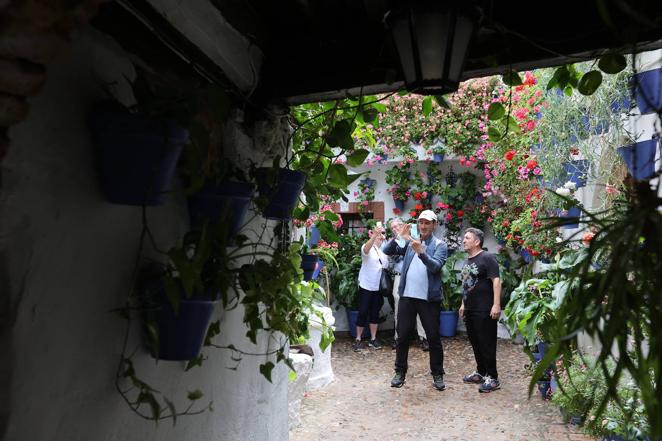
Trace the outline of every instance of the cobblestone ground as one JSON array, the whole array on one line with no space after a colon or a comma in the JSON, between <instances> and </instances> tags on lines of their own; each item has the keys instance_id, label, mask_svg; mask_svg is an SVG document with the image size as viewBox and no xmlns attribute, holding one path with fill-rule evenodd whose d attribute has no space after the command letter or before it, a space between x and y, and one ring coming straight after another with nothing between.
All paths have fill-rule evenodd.
<instances>
[{"instance_id":1,"label":"cobblestone ground","mask_svg":"<svg viewBox=\"0 0 662 441\"><path fill-rule=\"evenodd\" d=\"M351 341L346 338L333 343L332 360L336 380L323 389L307 393L303 401L301 412L302 425L290 432L290 441L308 441L317 440L332 441L365 440L370 441L411 440L428 441L451 440L455 441L492 440L568 440L581 441L593 439L582 434L578 428L564 425L557 407L535 395L528 399L527 390L529 379L525 365L529 362L521 347L505 340L499 340L497 355L501 389L489 394L479 394L476 386L462 383L462 376L474 370L473 353L466 337L444 339L446 391L439 392L432 387L429 373L428 354L412 344L410 350L407 382L401 389L391 388L389 384L393 371L395 353L387 343L382 350L365 349L360 353L351 352Z\"/></svg>"}]
</instances>

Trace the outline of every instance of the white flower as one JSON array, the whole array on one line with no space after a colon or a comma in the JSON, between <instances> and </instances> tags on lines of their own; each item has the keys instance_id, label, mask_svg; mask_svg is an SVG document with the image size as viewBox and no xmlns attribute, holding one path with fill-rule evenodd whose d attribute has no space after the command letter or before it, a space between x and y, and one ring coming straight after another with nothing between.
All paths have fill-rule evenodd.
<instances>
[{"instance_id":1,"label":"white flower","mask_svg":"<svg viewBox=\"0 0 662 441\"><path fill-rule=\"evenodd\" d=\"M563 187L566 189L573 191L575 191L577 188L575 183L571 181L569 181L565 183Z\"/></svg>"},{"instance_id":2,"label":"white flower","mask_svg":"<svg viewBox=\"0 0 662 441\"><path fill-rule=\"evenodd\" d=\"M562 196L568 196L572 193L571 192L568 188L560 187L556 189L555 193Z\"/></svg>"},{"instance_id":3,"label":"white flower","mask_svg":"<svg viewBox=\"0 0 662 441\"><path fill-rule=\"evenodd\" d=\"M556 237L556 240L555 238L556 243L560 243L564 241L563 240L561 237Z\"/></svg>"}]
</instances>

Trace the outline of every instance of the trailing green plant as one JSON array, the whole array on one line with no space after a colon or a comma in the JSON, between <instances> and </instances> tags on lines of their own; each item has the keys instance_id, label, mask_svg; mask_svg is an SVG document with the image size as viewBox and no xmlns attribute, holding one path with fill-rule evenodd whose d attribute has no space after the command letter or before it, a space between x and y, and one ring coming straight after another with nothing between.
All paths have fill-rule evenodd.
<instances>
[{"instance_id":1,"label":"trailing green plant","mask_svg":"<svg viewBox=\"0 0 662 441\"><path fill-rule=\"evenodd\" d=\"M640 396L651 430L650 435L653 439L662 437L662 379L662 317L658 293L662 292L662 215L660 208L662 201L657 195L659 189L647 182L630 183L628 192L609 209L598 214L584 212L587 223L593 228L594 236L588 243L587 258L574 267L568 276L577 279L577 285L559 310L559 317L552 329L556 344L551 346L545 358L568 354L576 344L576 336L583 331L600 341L601 349L596 360L605 373L609 393L596 410L596 418L600 418L610 400L619 401L618 392L619 381L626 375L630 377L640 392ZM607 364L614 362L614 371L606 371ZM618 348L618 357L612 353L613 348Z\"/></svg>"},{"instance_id":2,"label":"trailing green plant","mask_svg":"<svg viewBox=\"0 0 662 441\"><path fill-rule=\"evenodd\" d=\"M306 173L307 178L303 191L305 198L305 206L296 215L298 219L305 220L311 212L317 212L321 199L339 200L348 192L347 187L362 175L348 173L347 166L361 166L370 153L369 147L374 148L375 140L373 129L378 123L378 114L386 108L374 96L364 96L357 98L350 98L328 102L305 104L290 108L290 122L293 128L291 139L291 154L287 162L291 168Z\"/></svg>"},{"instance_id":3,"label":"trailing green plant","mask_svg":"<svg viewBox=\"0 0 662 441\"><path fill-rule=\"evenodd\" d=\"M358 274L362 263L360 247L368 240L368 234L361 234L349 235L340 235L339 247L339 251L336 257L338 262L338 270L331 276L331 292L337 308L343 307L349 310L358 310Z\"/></svg>"},{"instance_id":4,"label":"trailing green plant","mask_svg":"<svg viewBox=\"0 0 662 441\"><path fill-rule=\"evenodd\" d=\"M552 396L552 402L561 408L570 416L581 416L585 421L589 421L589 413L596 403L603 399L607 391L607 384L601 367L597 365L594 358L575 353L566 367L555 374L559 388Z\"/></svg>"},{"instance_id":5,"label":"trailing green plant","mask_svg":"<svg viewBox=\"0 0 662 441\"><path fill-rule=\"evenodd\" d=\"M462 302L463 291L462 286L462 281L460 277L461 270L456 269L456 264L466 259L468 253L464 252L456 251L449 257L447 259L441 270L441 278L443 290L443 297L441 306L444 311L454 311L458 310Z\"/></svg>"}]
</instances>

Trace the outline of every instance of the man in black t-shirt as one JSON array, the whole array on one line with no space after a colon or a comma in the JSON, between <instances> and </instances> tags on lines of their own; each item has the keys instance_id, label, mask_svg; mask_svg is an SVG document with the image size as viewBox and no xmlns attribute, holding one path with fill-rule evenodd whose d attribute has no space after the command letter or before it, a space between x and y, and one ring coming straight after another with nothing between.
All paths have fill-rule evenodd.
<instances>
[{"instance_id":1,"label":"man in black t-shirt","mask_svg":"<svg viewBox=\"0 0 662 441\"><path fill-rule=\"evenodd\" d=\"M467 260L461 271L463 286L463 300L459 313L465 320L468 336L473 349L477 365L476 371L464 377L463 382L480 384L478 392L487 393L500 388L496 363L497 324L501 311L500 300L501 288L498 262L492 254L486 252L482 249L484 237L483 231L475 228L468 228L465 232L463 240L464 249L468 254Z\"/></svg>"}]
</instances>

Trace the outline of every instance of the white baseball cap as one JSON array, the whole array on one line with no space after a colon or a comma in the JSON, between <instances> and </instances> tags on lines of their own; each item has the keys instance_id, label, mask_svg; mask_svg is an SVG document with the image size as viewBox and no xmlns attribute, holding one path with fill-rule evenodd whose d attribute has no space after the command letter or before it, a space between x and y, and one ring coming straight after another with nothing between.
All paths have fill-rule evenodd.
<instances>
[{"instance_id":1,"label":"white baseball cap","mask_svg":"<svg viewBox=\"0 0 662 441\"><path fill-rule=\"evenodd\" d=\"M438 219L436 214L431 210L425 210L420 213L418 220L425 219L431 221L437 221Z\"/></svg>"}]
</instances>

